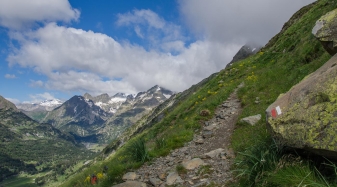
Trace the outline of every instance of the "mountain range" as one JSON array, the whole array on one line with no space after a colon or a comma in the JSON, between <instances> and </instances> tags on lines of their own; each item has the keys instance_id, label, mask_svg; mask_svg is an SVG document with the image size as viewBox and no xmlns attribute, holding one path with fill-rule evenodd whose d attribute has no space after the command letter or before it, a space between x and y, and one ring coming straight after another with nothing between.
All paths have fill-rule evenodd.
<instances>
[{"instance_id":1,"label":"mountain range","mask_svg":"<svg viewBox=\"0 0 337 187\"><path fill-rule=\"evenodd\" d=\"M1 96L0 97L0 175L0 181L4 178L22 172L33 174L42 170L47 171L53 171L61 162L73 160L77 162L93 154L89 151L81 144L75 140L73 136L63 132L49 124L45 123L39 123L33 120L16 108L16 106Z\"/></svg>"},{"instance_id":2,"label":"mountain range","mask_svg":"<svg viewBox=\"0 0 337 187\"><path fill-rule=\"evenodd\" d=\"M30 104L25 103L17 105L19 109L32 118L40 122L52 124L56 128L68 133L74 136L76 140L85 143L107 143L114 139L126 129L154 108L165 101L175 93L157 85L148 90L134 95L122 93L118 93L113 96L109 96L108 94L102 94L97 96L93 96L86 92L83 96L75 96L64 102L56 99Z\"/></svg>"}]
</instances>

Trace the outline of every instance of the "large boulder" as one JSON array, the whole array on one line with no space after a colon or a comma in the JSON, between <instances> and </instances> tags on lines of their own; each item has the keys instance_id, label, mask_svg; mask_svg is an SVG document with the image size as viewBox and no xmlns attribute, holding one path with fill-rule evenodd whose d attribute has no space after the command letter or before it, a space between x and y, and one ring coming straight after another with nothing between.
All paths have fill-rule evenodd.
<instances>
[{"instance_id":1,"label":"large boulder","mask_svg":"<svg viewBox=\"0 0 337 187\"><path fill-rule=\"evenodd\" d=\"M316 38L320 41L329 54L333 55L337 53L337 9L336 9L332 11L323 16L316 22L315 26L312 31L312 32Z\"/></svg>"},{"instance_id":2,"label":"large boulder","mask_svg":"<svg viewBox=\"0 0 337 187\"><path fill-rule=\"evenodd\" d=\"M267 116L267 124L268 128L272 133L274 137L286 146L307 150L327 157L337 159L337 55L335 55L319 69L305 78L301 82L290 89L287 93L282 95L266 110Z\"/></svg>"}]
</instances>

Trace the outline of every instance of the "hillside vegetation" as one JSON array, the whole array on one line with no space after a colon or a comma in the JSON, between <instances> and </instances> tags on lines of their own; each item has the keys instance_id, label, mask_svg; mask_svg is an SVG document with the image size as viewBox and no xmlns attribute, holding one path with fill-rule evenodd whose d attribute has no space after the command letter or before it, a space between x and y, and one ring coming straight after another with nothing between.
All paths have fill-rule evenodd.
<instances>
[{"instance_id":1,"label":"hillside vegetation","mask_svg":"<svg viewBox=\"0 0 337 187\"><path fill-rule=\"evenodd\" d=\"M98 186L110 186L115 183L122 182L121 176L127 171L131 170L156 157L167 155L171 150L182 146L187 142L192 140L194 133L199 131L202 123L211 117L215 108L227 99L227 98L239 84L244 83L245 86L238 91L239 97L242 103L243 110L239 118L260 114L262 118L257 125L252 126L241 123L236 124L236 129L232 137L232 147L237 155L237 165L233 169L238 179L227 186L332 186L335 175L333 171L324 176L314 167L313 162L305 158L290 154L279 149L272 140L266 128L265 113L266 108L282 93L286 92L294 85L321 66L331 57L311 33L313 27L317 19L327 12L337 8L337 2L329 0L320 0L299 10L284 26L281 32L270 40L268 44L255 55L238 62L207 79L201 84L193 88L193 92L184 92L177 95L175 104L163 111L160 118L147 129L135 135L113 154L106 158L102 155L96 158L96 162L64 183L63 186L86 186L86 177L93 173L100 173L106 164L109 168L107 177L100 177ZM200 111L209 110L211 115L201 116ZM260 103L255 103L256 97L259 97ZM334 165L328 162L328 165Z\"/></svg>"}]
</instances>

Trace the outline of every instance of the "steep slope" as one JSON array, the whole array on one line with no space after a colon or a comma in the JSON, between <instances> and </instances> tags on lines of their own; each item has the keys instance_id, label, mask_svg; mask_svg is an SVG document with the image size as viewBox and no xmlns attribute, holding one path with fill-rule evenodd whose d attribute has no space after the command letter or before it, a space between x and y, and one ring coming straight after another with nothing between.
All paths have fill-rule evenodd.
<instances>
[{"instance_id":1,"label":"steep slope","mask_svg":"<svg viewBox=\"0 0 337 187\"><path fill-rule=\"evenodd\" d=\"M230 63L228 63L226 67L228 67L232 65L232 64L236 62L244 59L250 56L255 54L260 50L262 46L261 46L257 44L247 44L243 46L240 49L235 55Z\"/></svg>"},{"instance_id":2,"label":"steep slope","mask_svg":"<svg viewBox=\"0 0 337 187\"><path fill-rule=\"evenodd\" d=\"M238 96L242 103L243 110L239 118L260 114L262 115L261 120L254 126L241 123L236 124L236 128L233 133L231 146L235 152L242 152L238 158L238 167L236 171L244 171L232 184L219 184L219 186L285 186L312 185L307 182L319 182L320 179L315 178L315 171L311 170L306 161L299 160L298 155L273 155L275 146L271 140L265 125L265 110L280 94L289 90L292 86L317 69L331 57L311 34L312 27L321 16L337 7L337 2L328 0L320 0L301 9L285 24L280 33L271 39L267 45L256 54L238 62L210 78L201 86L183 100L176 102L176 106L170 110L165 111L162 117L147 128L131 135L131 139L125 142L121 141L122 148L112 146L104 151L108 153L113 150L117 151L107 157L105 162L98 163L64 184L64 186L81 185L77 183L96 168L107 164L111 170L108 175L114 180L103 180L100 185L105 186L122 182L123 173L138 166L148 159L174 153L173 149L181 147L187 142L191 141L195 133L199 133L201 125L213 116L215 107L223 103L239 84L244 83L244 87L238 90ZM214 169L208 167L208 174L196 179L205 181L208 175L216 175ZM133 156L138 152L136 148L143 148L139 158ZM164 164L168 165L175 160L173 156ZM201 111L210 111L206 116L201 115ZM329 181L325 181L321 186L326 186ZM279 177L272 181L273 176ZM169 174L163 171L164 176ZM259 102L255 102L258 98Z\"/></svg>"},{"instance_id":3,"label":"steep slope","mask_svg":"<svg viewBox=\"0 0 337 187\"><path fill-rule=\"evenodd\" d=\"M0 166L0 180L11 175L17 174L20 172L26 172L32 174L37 173L41 170L50 171L59 164L65 160L80 160L92 154L85 149L83 145L78 144L72 136L63 133L49 124L40 124L30 118L21 112L11 103L0 96ZM60 167L59 171L63 171Z\"/></svg>"}]
</instances>

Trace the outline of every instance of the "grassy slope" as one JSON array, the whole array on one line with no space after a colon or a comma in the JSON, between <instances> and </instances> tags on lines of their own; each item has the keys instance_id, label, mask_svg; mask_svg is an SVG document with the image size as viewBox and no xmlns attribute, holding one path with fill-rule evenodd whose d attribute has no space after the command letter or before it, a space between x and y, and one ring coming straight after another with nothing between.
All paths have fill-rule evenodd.
<instances>
[{"instance_id":1,"label":"grassy slope","mask_svg":"<svg viewBox=\"0 0 337 187\"><path fill-rule=\"evenodd\" d=\"M324 50L316 39L312 36L311 31L317 19L325 13L337 7L336 1L320 0L315 4L304 8L294 15L281 32L270 41L262 51L251 57L237 63L227 69L223 70L213 78L203 85L193 94L185 99L180 101L173 111L167 113L164 119L147 130L133 138L128 142L112 156L105 161L99 161L79 174L70 178L63 186L80 186L84 185L85 177L92 173L101 171L104 165L108 165L109 169L108 177L101 180L99 186L109 186L113 183L121 181L121 177L125 171L138 167L142 164L131 157L132 150L130 145L140 139L145 139L149 157L156 157L168 154L170 150L183 146L185 142L192 140L194 132L199 130L201 122L209 118L199 116L200 111L206 109L212 111L227 98L232 91L241 83L245 82L245 87L239 90L239 96L243 104L243 111L240 118L252 115L259 114L263 115L262 120L255 126L250 126L238 123L232 138L232 146L236 152L241 152L251 147L267 140L269 136L266 130L265 123L265 110L280 94L288 91L292 86L300 81L307 75L314 71L327 61L330 57ZM256 97L260 97L261 103L257 104L254 103Z\"/></svg>"}]
</instances>

